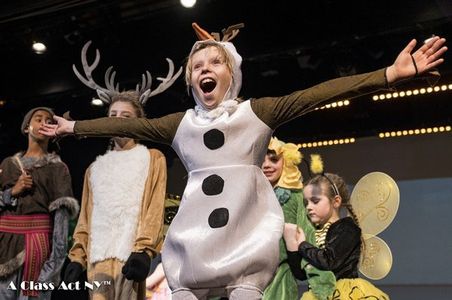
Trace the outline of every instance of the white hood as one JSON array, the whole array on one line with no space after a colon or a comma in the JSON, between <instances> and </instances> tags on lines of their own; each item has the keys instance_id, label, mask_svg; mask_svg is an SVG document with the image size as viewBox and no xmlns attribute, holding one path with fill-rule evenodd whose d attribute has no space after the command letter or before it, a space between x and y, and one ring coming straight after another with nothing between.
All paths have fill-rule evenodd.
<instances>
[{"instance_id":1,"label":"white hood","mask_svg":"<svg viewBox=\"0 0 452 300\"><path fill-rule=\"evenodd\" d=\"M224 47L233 59L232 74L232 80L231 84L222 101L229 100L233 100L237 98L241 88L242 82L242 74L241 69L242 57L238 53L234 45L230 42L218 42L214 40L204 40L202 41L197 41L193 46L189 56L191 57L194 52L199 49L200 45L209 44L219 44ZM197 97L193 91L192 87L192 94L197 105L198 106L207 111L209 111Z\"/></svg>"}]
</instances>

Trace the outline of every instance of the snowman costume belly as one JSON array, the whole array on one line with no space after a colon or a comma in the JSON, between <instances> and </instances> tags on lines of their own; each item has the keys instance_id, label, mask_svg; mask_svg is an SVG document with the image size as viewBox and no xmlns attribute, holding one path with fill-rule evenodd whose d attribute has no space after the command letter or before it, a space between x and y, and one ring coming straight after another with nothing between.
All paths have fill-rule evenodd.
<instances>
[{"instance_id":1,"label":"snowman costume belly","mask_svg":"<svg viewBox=\"0 0 452 300\"><path fill-rule=\"evenodd\" d=\"M162 252L163 264L170 286L175 293L179 290L213 289L232 289L238 287L254 289L262 292L271 280L278 265L279 245L284 223L282 211L270 184L260 168L262 164L273 130L260 120L251 109L249 100L238 105L237 110L230 116L227 112L209 124L203 124L198 121L194 111L190 110L185 114L174 138L172 146L179 156L187 169L189 177L179 210L169 229Z\"/></svg>"}]
</instances>

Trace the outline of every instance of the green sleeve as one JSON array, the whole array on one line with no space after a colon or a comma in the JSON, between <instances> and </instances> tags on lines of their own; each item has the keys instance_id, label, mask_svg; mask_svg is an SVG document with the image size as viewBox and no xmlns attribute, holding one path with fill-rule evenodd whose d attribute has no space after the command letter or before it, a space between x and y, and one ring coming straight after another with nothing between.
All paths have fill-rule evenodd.
<instances>
[{"instance_id":1,"label":"green sleeve","mask_svg":"<svg viewBox=\"0 0 452 300\"><path fill-rule=\"evenodd\" d=\"M299 204L297 208L297 211L296 222L299 227L303 229L304 233L305 233L306 239L310 244L316 245L315 234L315 229L308 217L306 211L306 209L303 202L303 195L300 191L299 195L299 199L300 198L298 202Z\"/></svg>"},{"instance_id":2,"label":"green sleeve","mask_svg":"<svg viewBox=\"0 0 452 300\"><path fill-rule=\"evenodd\" d=\"M373 72L339 78L327 81L310 88L292 93L288 95L280 97L267 97L251 100L251 106L255 114L265 123L271 128L275 129L282 124L302 115L312 111L321 104L352 98L360 96L383 89L389 89L385 74L386 69L381 69Z\"/></svg>"},{"instance_id":3,"label":"green sleeve","mask_svg":"<svg viewBox=\"0 0 452 300\"><path fill-rule=\"evenodd\" d=\"M150 119L142 118L103 118L91 120L79 121L75 122L74 133L77 135L85 137L112 137L116 136L127 137L142 140L149 140L160 143L171 144L176 134L177 129L185 113L175 113L159 118Z\"/></svg>"},{"instance_id":4,"label":"green sleeve","mask_svg":"<svg viewBox=\"0 0 452 300\"><path fill-rule=\"evenodd\" d=\"M290 194L290 197L287 202L283 206L284 219L286 223L290 223L297 224L297 214L298 208L300 205L304 205L299 201L302 201L302 195L300 191L296 191L292 190Z\"/></svg>"}]
</instances>

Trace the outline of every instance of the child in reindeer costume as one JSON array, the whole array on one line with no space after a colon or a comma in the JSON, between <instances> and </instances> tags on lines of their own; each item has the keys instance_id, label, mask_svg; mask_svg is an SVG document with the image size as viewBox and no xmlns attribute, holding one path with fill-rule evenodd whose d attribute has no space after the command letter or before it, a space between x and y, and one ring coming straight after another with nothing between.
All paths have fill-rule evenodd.
<instances>
[{"instance_id":1,"label":"child in reindeer costume","mask_svg":"<svg viewBox=\"0 0 452 300\"><path fill-rule=\"evenodd\" d=\"M65 281L74 281L78 279L83 270L87 268L88 282L109 280L110 285L104 285L90 293L92 299L112 300L117 299L145 299L145 282L150 266L150 260L157 252L157 248L161 242L163 231L164 205L167 175L165 158L161 152L155 149L148 149L133 139L128 138L114 137L109 151L95 160L86 171L82 199L82 208L74 234L74 244L69 254L70 263L65 273ZM173 67L171 60L169 76L154 92L150 91L151 79L148 71L143 78L142 86L135 91L119 92L113 83L114 72L107 84L107 90L94 83L89 73L95 68L86 64L86 53L91 42L88 42L82 50L83 67L87 77L86 79L73 67L76 74L82 82L97 90L101 99L109 105L108 116L112 118L144 118L144 106L149 97L155 95L169 87L181 72L172 77Z\"/></svg>"},{"instance_id":2,"label":"child in reindeer costume","mask_svg":"<svg viewBox=\"0 0 452 300\"><path fill-rule=\"evenodd\" d=\"M302 176L298 166L302 160L302 155L299 150L299 146L292 143L285 143L273 137L270 142L262 168L264 173L274 188L275 193L283 211L285 222L297 224L306 234L307 240L315 245L315 229L309 220L303 203L302 184ZM272 299L291 300L298 300L298 285L294 275L289 268L287 251L284 239L280 239L280 260L277 272L274 278L270 284L265 290L263 299L274 300ZM319 270L303 262L303 267L306 273L310 289L320 299L324 299L333 293L335 286L335 278L332 272Z\"/></svg>"},{"instance_id":3,"label":"child in reindeer costume","mask_svg":"<svg viewBox=\"0 0 452 300\"><path fill-rule=\"evenodd\" d=\"M389 84L423 73L442 62L441 55L448 49L443 46L445 39L434 38L410 56L416 41L411 42L400 54L392 66L374 72L331 80L311 88L280 97L268 97L241 102L238 97L242 81L240 67L242 61L233 44L227 41L238 33L238 27L232 27L225 31L223 41L218 41L218 33L212 36L195 25L198 36L204 40L195 43L189 56L186 71L186 82L197 104L196 108L155 119L127 119L109 118L87 121L69 121L56 116L59 125L47 125L42 131L51 136L69 133L85 136L125 136L170 144L180 157L190 175L179 210L169 229L162 252L163 264L174 299L198 299L210 295L228 295L230 299L260 299L264 290L272 279L279 263L279 245L284 223L282 211L271 186L261 170L262 165L272 133L279 125L313 110L324 103L389 88Z\"/></svg>"},{"instance_id":4,"label":"child in reindeer costume","mask_svg":"<svg viewBox=\"0 0 452 300\"><path fill-rule=\"evenodd\" d=\"M47 152L49 138L39 133L39 127L48 122L52 122L53 112L49 107L37 107L29 111L24 117L21 128L23 134L28 137L28 147L26 152L21 152L4 160L0 167L0 299L4 300L17 299L50 299L51 290L41 291L30 288L21 290L20 284L24 281L28 288L32 282L37 283L53 284L55 289L60 281L60 272L67 254L68 219L77 217L79 207L78 202L73 197L69 170L57 154Z\"/></svg>"}]
</instances>

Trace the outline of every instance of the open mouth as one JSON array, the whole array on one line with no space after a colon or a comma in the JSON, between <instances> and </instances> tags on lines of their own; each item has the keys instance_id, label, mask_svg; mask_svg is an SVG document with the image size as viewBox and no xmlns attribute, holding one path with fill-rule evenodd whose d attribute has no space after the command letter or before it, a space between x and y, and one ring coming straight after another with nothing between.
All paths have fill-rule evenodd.
<instances>
[{"instance_id":1,"label":"open mouth","mask_svg":"<svg viewBox=\"0 0 452 300\"><path fill-rule=\"evenodd\" d=\"M215 88L217 83L216 82L216 81L211 78L206 78L201 81L200 86L201 90L205 93L209 93L213 91Z\"/></svg>"}]
</instances>

